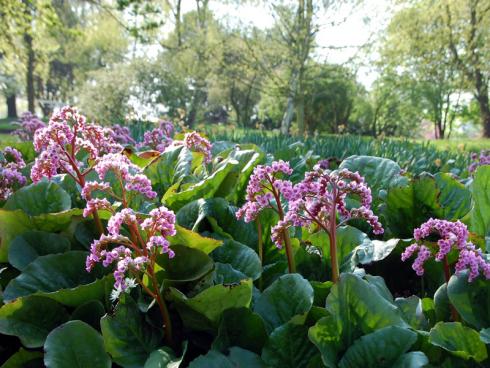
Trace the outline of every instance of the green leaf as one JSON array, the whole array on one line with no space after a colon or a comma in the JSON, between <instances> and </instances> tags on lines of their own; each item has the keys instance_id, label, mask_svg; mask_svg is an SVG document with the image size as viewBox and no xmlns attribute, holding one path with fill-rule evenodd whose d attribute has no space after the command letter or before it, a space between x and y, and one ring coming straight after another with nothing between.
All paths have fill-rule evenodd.
<instances>
[{"instance_id":1,"label":"green leaf","mask_svg":"<svg viewBox=\"0 0 490 368\"><path fill-rule=\"evenodd\" d=\"M176 358L171 349L167 347L163 347L152 352L149 356L145 363L144 368L178 368L182 362L183 358L184 357Z\"/></svg>"},{"instance_id":2,"label":"green leaf","mask_svg":"<svg viewBox=\"0 0 490 368\"><path fill-rule=\"evenodd\" d=\"M30 231L18 236L11 243L9 250L9 261L13 266L22 271L34 260L38 257L50 254L63 253L69 250L70 246L70 243L68 239L60 235L38 231Z\"/></svg>"},{"instance_id":3,"label":"green leaf","mask_svg":"<svg viewBox=\"0 0 490 368\"><path fill-rule=\"evenodd\" d=\"M490 345L490 328L485 328L487 329L482 329L480 332L480 337L483 342L488 345L489 343Z\"/></svg>"},{"instance_id":4,"label":"green leaf","mask_svg":"<svg viewBox=\"0 0 490 368\"><path fill-rule=\"evenodd\" d=\"M383 223L387 223L392 233L398 237L403 238L407 238L412 237L413 229L419 226L431 217L443 218L452 221L462 218L470 211L471 205L471 194L465 186L449 174L445 173L439 173L434 176L427 173L423 173L418 177L413 179L408 185L400 187L394 187L388 190L387 198L383 207L383 215L384 219Z\"/></svg>"},{"instance_id":5,"label":"green leaf","mask_svg":"<svg viewBox=\"0 0 490 368\"><path fill-rule=\"evenodd\" d=\"M95 267L89 274L85 269L85 263L87 252L81 251L70 251L62 254L48 255L39 257L28 265L22 273L8 284L4 292L4 300L8 302L20 297L33 294L46 296L68 306L78 306L91 299L104 300L106 293L106 282L112 282L107 278L101 279L106 271L100 266Z\"/></svg>"},{"instance_id":6,"label":"green leaf","mask_svg":"<svg viewBox=\"0 0 490 368\"><path fill-rule=\"evenodd\" d=\"M309 340L317 347L321 354L322 360L326 367L333 368L337 367L338 356L340 351L342 348L342 328L339 329L339 325L334 315L329 314L329 315L318 320L316 324L309 329L308 334Z\"/></svg>"},{"instance_id":7,"label":"green leaf","mask_svg":"<svg viewBox=\"0 0 490 368\"><path fill-rule=\"evenodd\" d=\"M263 347L267 340L268 336L266 332L264 323L261 317L247 308L235 308L224 311L219 327L217 336L212 345L212 349L224 352L229 348L233 346L238 346L257 353L261 352Z\"/></svg>"},{"instance_id":8,"label":"green leaf","mask_svg":"<svg viewBox=\"0 0 490 368\"><path fill-rule=\"evenodd\" d=\"M161 331L149 325L144 318L133 299L125 294L125 297L120 299L113 315L106 315L101 320L101 329L106 350L111 356L115 363L124 367L142 367L147 360L149 355L158 347L163 336Z\"/></svg>"},{"instance_id":9,"label":"green leaf","mask_svg":"<svg viewBox=\"0 0 490 368\"><path fill-rule=\"evenodd\" d=\"M247 184L250 176L257 165L264 162L265 155L256 145L247 145L249 149L240 149L236 147L228 151L227 153L223 152L220 155L234 160L238 163L228 175L223 182L217 192L218 196L226 196L226 199L233 203L236 203L244 197ZM227 161L223 161L217 166L222 166Z\"/></svg>"},{"instance_id":10,"label":"green leaf","mask_svg":"<svg viewBox=\"0 0 490 368\"><path fill-rule=\"evenodd\" d=\"M44 345L45 355L44 362L47 368L84 368L88 367L95 368L110 368L112 364L110 359L104 349L103 339L99 333L87 324L81 321L70 321L52 331L48 336Z\"/></svg>"},{"instance_id":11,"label":"green leaf","mask_svg":"<svg viewBox=\"0 0 490 368\"><path fill-rule=\"evenodd\" d=\"M260 357L256 354L250 351L243 349L239 347L233 347L229 349L229 354L228 359L233 363L235 367L266 368L266 366Z\"/></svg>"},{"instance_id":12,"label":"green leaf","mask_svg":"<svg viewBox=\"0 0 490 368\"><path fill-rule=\"evenodd\" d=\"M215 261L225 264L229 264L236 270L242 273L248 277L254 280L258 279L261 275L262 269L260 260L256 252L252 249L238 242L230 240L226 240L222 245L213 251L212 256Z\"/></svg>"},{"instance_id":13,"label":"green leaf","mask_svg":"<svg viewBox=\"0 0 490 368\"><path fill-rule=\"evenodd\" d=\"M308 326L294 324L290 322L283 325L275 329L270 336L269 339L262 352L262 360L266 363L268 367L275 368L304 368L308 367L309 362L317 353L315 346L307 340L308 330Z\"/></svg>"},{"instance_id":14,"label":"green leaf","mask_svg":"<svg viewBox=\"0 0 490 368\"><path fill-rule=\"evenodd\" d=\"M490 209L490 166L481 166L475 171L472 188L473 207L471 213L471 230L483 237L490 236L490 215L489 217Z\"/></svg>"},{"instance_id":15,"label":"green leaf","mask_svg":"<svg viewBox=\"0 0 490 368\"><path fill-rule=\"evenodd\" d=\"M56 213L65 211L71 209L71 199L68 193L62 189L59 185L53 182L43 180L38 183L27 186L20 189L11 196L7 201L4 207L7 210L13 210L22 209L28 216L33 216L50 213Z\"/></svg>"},{"instance_id":16,"label":"green leaf","mask_svg":"<svg viewBox=\"0 0 490 368\"><path fill-rule=\"evenodd\" d=\"M159 280L166 280L174 283L195 281L200 279L211 272L213 269L213 261L207 254L197 249L188 247L181 245L172 245L172 249L175 253L175 257L171 259L165 254L161 254L157 256L157 263L163 270L156 273Z\"/></svg>"},{"instance_id":17,"label":"green leaf","mask_svg":"<svg viewBox=\"0 0 490 368\"><path fill-rule=\"evenodd\" d=\"M163 152L157 160L152 161L152 163L145 168L144 173L151 181L154 189L159 193L164 193L173 185L180 182L186 176L190 175L192 168L192 161L193 157L191 152L183 146L178 146L176 147L170 147Z\"/></svg>"},{"instance_id":18,"label":"green leaf","mask_svg":"<svg viewBox=\"0 0 490 368\"><path fill-rule=\"evenodd\" d=\"M314 292L312 287L308 281L298 274L288 274L280 277L267 288L258 299L254 306L254 311L260 315L264 320L267 328L269 332L286 323L293 317L299 314L303 314L309 311L313 304Z\"/></svg>"},{"instance_id":19,"label":"green leaf","mask_svg":"<svg viewBox=\"0 0 490 368\"><path fill-rule=\"evenodd\" d=\"M417 339L417 334L410 330L395 326L388 326L361 337L350 346L345 353L339 363L339 368L391 368L401 355L408 351Z\"/></svg>"},{"instance_id":20,"label":"green leaf","mask_svg":"<svg viewBox=\"0 0 490 368\"><path fill-rule=\"evenodd\" d=\"M100 328L100 319L104 316L105 312L104 305L100 301L96 300L91 300L79 306L74 310L70 319L73 320L80 320L90 325L99 331Z\"/></svg>"},{"instance_id":21,"label":"green leaf","mask_svg":"<svg viewBox=\"0 0 490 368\"><path fill-rule=\"evenodd\" d=\"M399 298L395 299L394 304L398 307L401 312L404 319L411 327L415 329L424 330L428 325L428 321L427 321L423 312L423 305L422 300L418 297L413 295L407 298Z\"/></svg>"},{"instance_id":22,"label":"green leaf","mask_svg":"<svg viewBox=\"0 0 490 368\"><path fill-rule=\"evenodd\" d=\"M194 200L201 198L212 198L218 189L219 189L220 185L229 173L237 163L235 160L227 160L226 164L219 168L209 176L197 183L191 185L182 191L177 192L170 195L164 195L163 201L166 206L176 211L183 207L186 204Z\"/></svg>"},{"instance_id":23,"label":"green leaf","mask_svg":"<svg viewBox=\"0 0 490 368\"><path fill-rule=\"evenodd\" d=\"M31 348L35 348L43 346L45 340L51 330L67 321L69 317L64 307L59 303L46 297L34 296L30 296L23 298L17 298L14 302L3 305L0 309L0 333L7 335L17 336L25 347Z\"/></svg>"},{"instance_id":24,"label":"green leaf","mask_svg":"<svg viewBox=\"0 0 490 368\"><path fill-rule=\"evenodd\" d=\"M361 336L372 332L383 327L392 326L407 328L407 324L403 319L400 311L395 305L379 294L378 289L354 274L342 274L338 283L333 286L329 295L327 298L326 307L332 315L336 317L339 331L341 331L342 341L346 347L350 346L355 340Z\"/></svg>"},{"instance_id":25,"label":"green leaf","mask_svg":"<svg viewBox=\"0 0 490 368\"><path fill-rule=\"evenodd\" d=\"M211 238L205 237L197 233L176 224L176 235L168 238L171 245L183 245L190 248L194 248L208 254L221 245L222 241Z\"/></svg>"},{"instance_id":26,"label":"green leaf","mask_svg":"<svg viewBox=\"0 0 490 368\"><path fill-rule=\"evenodd\" d=\"M458 275L453 275L448 283L447 292L450 301L464 321L478 329L484 328L490 326L490 283L479 278L471 282L467 281L468 276L466 271Z\"/></svg>"},{"instance_id":27,"label":"green leaf","mask_svg":"<svg viewBox=\"0 0 490 368\"><path fill-rule=\"evenodd\" d=\"M337 235L336 239L337 243L337 255L341 271L353 271L355 264L353 264L351 260L353 251L359 246L361 246L365 243L370 243L371 241L365 233L354 227L348 225L346 226L340 226L337 230ZM320 249L325 259L330 259L329 236L323 231L317 232L309 235L308 232L305 228L303 232L304 241L309 241L316 247Z\"/></svg>"},{"instance_id":28,"label":"green leaf","mask_svg":"<svg viewBox=\"0 0 490 368\"><path fill-rule=\"evenodd\" d=\"M197 330L214 332L218 329L221 316L225 310L233 308L249 307L252 299L252 287L253 285L251 280L244 280L237 284L225 285L216 285L208 288L191 298L187 298L184 294L174 288L170 288L171 296L175 302L176 308L180 315L186 327Z\"/></svg>"},{"instance_id":29,"label":"green leaf","mask_svg":"<svg viewBox=\"0 0 490 368\"><path fill-rule=\"evenodd\" d=\"M210 199L202 199L189 203L183 207L177 212L176 219L178 224L194 231L199 232L209 230L216 233L225 238L233 239L250 247L255 249L258 239L255 224L237 220L236 215L237 209L222 198L212 198Z\"/></svg>"},{"instance_id":30,"label":"green leaf","mask_svg":"<svg viewBox=\"0 0 490 368\"><path fill-rule=\"evenodd\" d=\"M24 212L20 210L14 211L7 211L3 209L0 209L0 262L8 262L8 251L11 243L17 236L22 234L32 229L33 227L29 218Z\"/></svg>"},{"instance_id":31,"label":"green leaf","mask_svg":"<svg viewBox=\"0 0 490 368\"><path fill-rule=\"evenodd\" d=\"M478 332L457 322L440 322L430 331L429 342L434 345L438 346L448 351L452 354L465 360L472 359L478 362L481 362L487 358L487 351L484 343L480 340L480 336Z\"/></svg>"},{"instance_id":32,"label":"green leaf","mask_svg":"<svg viewBox=\"0 0 490 368\"><path fill-rule=\"evenodd\" d=\"M399 242L399 239L391 239L387 241L373 240L366 240L360 245L353 250L352 255L352 261L351 261L353 265L364 265L383 260L391 254L396 247Z\"/></svg>"},{"instance_id":33,"label":"green leaf","mask_svg":"<svg viewBox=\"0 0 490 368\"><path fill-rule=\"evenodd\" d=\"M451 304L448 297L447 288L447 283L443 283L437 290L434 295L434 307L437 321L446 321L450 319L451 313Z\"/></svg>"},{"instance_id":34,"label":"green leaf","mask_svg":"<svg viewBox=\"0 0 490 368\"><path fill-rule=\"evenodd\" d=\"M375 209L381 198L380 191L393 187L407 185L408 179L401 175L401 169L399 165L393 161L385 158L369 156L350 156L340 164L339 169L347 169L353 172L358 171L365 179L373 194L374 204Z\"/></svg>"},{"instance_id":35,"label":"green leaf","mask_svg":"<svg viewBox=\"0 0 490 368\"><path fill-rule=\"evenodd\" d=\"M30 351L20 348L17 352L12 355L9 359L2 364L1 368L28 368L43 367L43 353L38 351Z\"/></svg>"},{"instance_id":36,"label":"green leaf","mask_svg":"<svg viewBox=\"0 0 490 368\"><path fill-rule=\"evenodd\" d=\"M213 274L213 280L214 284L225 284L236 283L248 278L246 275L239 271L234 269L230 264L224 264L219 262L215 262L214 266L215 266Z\"/></svg>"},{"instance_id":37,"label":"green leaf","mask_svg":"<svg viewBox=\"0 0 490 368\"><path fill-rule=\"evenodd\" d=\"M425 367L429 364L429 360L423 352L419 351L415 351L407 353L400 356L398 360L393 364L392 368L420 368Z\"/></svg>"},{"instance_id":38,"label":"green leaf","mask_svg":"<svg viewBox=\"0 0 490 368\"><path fill-rule=\"evenodd\" d=\"M208 368L212 367L227 368L237 368L226 356L219 352L212 350L210 350L206 355L202 355L195 359L189 364L189 368Z\"/></svg>"}]
</instances>

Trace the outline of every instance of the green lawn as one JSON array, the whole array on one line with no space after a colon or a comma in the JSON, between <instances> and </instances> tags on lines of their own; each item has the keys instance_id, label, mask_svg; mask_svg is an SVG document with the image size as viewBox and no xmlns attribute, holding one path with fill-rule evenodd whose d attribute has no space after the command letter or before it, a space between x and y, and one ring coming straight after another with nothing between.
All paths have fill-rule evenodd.
<instances>
[{"instance_id":1,"label":"green lawn","mask_svg":"<svg viewBox=\"0 0 490 368\"><path fill-rule=\"evenodd\" d=\"M471 152L477 152L483 149L490 149L490 139L479 138L477 139L466 139L436 140L430 141L430 144L441 150L445 150Z\"/></svg>"}]
</instances>

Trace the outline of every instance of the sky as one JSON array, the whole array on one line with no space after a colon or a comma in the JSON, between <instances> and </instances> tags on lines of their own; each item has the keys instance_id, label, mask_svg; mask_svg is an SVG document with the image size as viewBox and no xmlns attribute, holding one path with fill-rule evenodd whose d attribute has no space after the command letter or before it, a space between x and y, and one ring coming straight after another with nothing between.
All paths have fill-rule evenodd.
<instances>
[{"instance_id":1,"label":"sky","mask_svg":"<svg viewBox=\"0 0 490 368\"><path fill-rule=\"evenodd\" d=\"M374 40L376 35L386 26L392 14L389 0L366 0L353 10L351 6L342 8L332 16L323 12L315 15L320 28L317 34L317 47L314 54L315 59L332 63L339 63L356 67L359 81L369 89L378 74L366 60L366 54L358 48ZM270 8L263 5L259 6L251 4L237 6L215 2L210 3L213 11L219 19L226 22L252 25L265 29L275 22ZM375 58L375 53L371 50L366 50ZM364 65L359 66L360 59L365 60ZM331 25L332 21L336 25Z\"/></svg>"}]
</instances>

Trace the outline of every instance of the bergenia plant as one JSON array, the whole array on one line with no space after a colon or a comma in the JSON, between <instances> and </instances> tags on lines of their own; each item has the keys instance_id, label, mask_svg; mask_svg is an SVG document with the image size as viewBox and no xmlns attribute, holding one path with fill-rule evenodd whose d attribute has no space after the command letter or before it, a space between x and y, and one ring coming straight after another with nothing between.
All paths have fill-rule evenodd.
<instances>
[{"instance_id":1,"label":"bergenia plant","mask_svg":"<svg viewBox=\"0 0 490 368\"><path fill-rule=\"evenodd\" d=\"M490 165L490 150L482 150L479 155L476 153L472 153L471 156L471 160L473 161L468 168L468 171L472 174L474 173L479 166L488 165Z\"/></svg>"},{"instance_id":2,"label":"bergenia plant","mask_svg":"<svg viewBox=\"0 0 490 368\"><path fill-rule=\"evenodd\" d=\"M140 284L147 294L156 300L162 315L167 342L173 347L171 322L165 302L161 294L160 287L155 275L155 266L157 255L166 253L171 259L174 255L167 238L176 234L174 213L163 206L150 211L148 215L136 212L129 206L136 195L151 200L157 195L152 189L150 180L144 175L139 168L131 163L127 157L121 154L108 154L97 160L94 168L100 181L88 181L83 188L82 194L87 201L87 205L84 211L84 217L88 216L99 210L108 210L111 214L107 227L108 234L102 234L99 239L94 241L91 246L90 253L86 261L86 268L89 273L95 264L101 262L105 268L115 264L114 278L115 278L114 290L112 294L113 299L117 299L121 293L127 291L136 284ZM113 206L114 201L121 203L121 207L115 210ZM150 281L148 286L142 279L145 274ZM112 204L107 198L112 199Z\"/></svg>"},{"instance_id":3,"label":"bergenia plant","mask_svg":"<svg viewBox=\"0 0 490 368\"><path fill-rule=\"evenodd\" d=\"M35 132L40 129L46 127L46 124L42 121L35 115L30 112L24 112L21 116L20 122L17 124L21 126L11 133L14 135L16 135L23 141L32 141L34 137Z\"/></svg>"},{"instance_id":4,"label":"bergenia plant","mask_svg":"<svg viewBox=\"0 0 490 368\"><path fill-rule=\"evenodd\" d=\"M432 257L438 262L443 262L443 266L446 283L449 282L451 274L450 266L448 263L447 256L451 250L455 250L458 254L458 260L454 267L457 275L464 270L469 269L468 281L471 282L481 274L487 279L490 279L490 263L485 259L481 250L468 240L469 234L466 225L459 221L453 222L431 218L414 231L414 238L416 242L407 247L401 256L402 261L406 261L416 253L417 255L412 267L418 276L424 276L424 263ZM434 245L430 240L437 241Z\"/></svg>"},{"instance_id":5,"label":"bergenia plant","mask_svg":"<svg viewBox=\"0 0 490 368\"><path fill-rule=\"evenodd\" d=\"M212 145L209 140L203 137L198 133L194 131L189 133L186 133L183 141L183 145L193 152L198 152L204 155L204 163L209 164L212 160Z\"/></svg>"},{"instance_id":6,"label":"bergenia plant","mask_svg":"<svg viewBox=\"0 0 490 368\"><path fill-rule=\"evenodd\" d=\"M25 167L25 163L20 152L12 147L6 146L0 153L0 201L5 201L17 189L25 185L26 183L26 177L19 171Z\"/></svg>"},{"instance_id":7,"label":"bergenia plant","mask_svg":"<svg viewBox=\"0 0 490 368\"><path fill-rule=\"evenodd\" d=\"M31 171L31 179L35 183L45 177L49 179L58 174L66 174L72 177L80 187L85 187L86 177L93 169L93 164L97 158L107 153L120 151L122 147L113 140L101 126L87 123L86 118L75 109L67 106L62 108L59 112L53 114L47 126L36 131L34 138L34 149L40 153L36 159ZM93 216L100 233L104 232L97 212L93 212Z\"/></svg>"},{"instance_id":8,"label":"bergenia plant","mask_svg":"<svg viewBox=\"0 0 490 368\"><path fill-rule=\"evenodd\" d=\"M289 208L285 215L272 230L272 239L278 247L282 247L285 242L289 227L294 226L311 227L316 224L316 228L325 231L329 238L332 275L332 280L335 284L339 278L339 269L337 255L336 233L339 226L352 219L364 219L372 226L374 234L382 234L384 230L381 224L370 208L372 200L371 191L360 174L344 169L337 171L327 171L316 165L313 172L307 172L303 181L295 185L293 189L288 188ZM348 196L359 199L361 206L348 209L346 202Z\"/></svg>"},{"instance_id":9,"label":"bergenia plant","mask_svg":"<svg viewBox=\"0 0 490 368\"><path fill-rule=\"evenodd\" d=\"M255 168L250 178L246 191L246 203L237 211L236 215L237 219L243 218L246 223L256 220L260 212L266 208L270 208L277 212L279 217L280 221L284 221L285 215L285 203L295 198L292 183L288 180L281 179L291 175L293 171L290 167L288 162L280 161L273 162L270 166L259 165ZM281 235L285 248L288 264L289 272L295 272L295 265L293 253L288 230L283 230ZM259 235L259 256L261 260L263 256L262 243L261 237ZM256 221L259 234L261 233L261 226L259 221Z\"/></svg>"},{"instance_id":10,"label":"bergenia plant","mask_svg":"<svg viewBox=\"0 0 490 368\"><path fill-rule=\"evenodd\" d=\"M112 138L115 142L125 145L130 144L136 144L135 140L132 138L131 133L128 127L123 126L116 124L114 125L113 125L109 128L105 128L105 130L108 136Z\"/></svg>"},{"instance_id":11,"label":"bergenia plant","mask_svg":"<svg viewBox=\"0 0 490 368\"><path fill-rule=\"evenodd\" d=\"M172 137L174 132L174 127L171 121L160 121L159 126L150 131L144 132L143 142L140 143L139 147L148 147L152 149L157 151L162 152L171 145L173 141Z\"/></svg>"}]
</instances>

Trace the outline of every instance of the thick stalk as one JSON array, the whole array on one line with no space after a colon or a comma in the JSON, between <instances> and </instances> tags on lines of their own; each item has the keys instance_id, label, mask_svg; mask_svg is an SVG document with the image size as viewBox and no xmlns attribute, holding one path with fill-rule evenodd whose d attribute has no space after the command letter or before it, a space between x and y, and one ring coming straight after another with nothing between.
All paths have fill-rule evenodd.
<instances>
[{"instance_id":1,"label":"thick stalk","mask_svg":"<svg viewBox=\"0 0 490 368\"><path fill-rule=\"evenodd\" d=\"M447 287L451 276L450 268L447 259L447 257L444 257L443 262L444 275L445 277L446 285ZM459 315L454 306L449 302L451 311L451 317L453 321L458 321L460 320Z\"/></svg>"},{"instance_id":2,"label":"thick stalk","mask_svg":"<svg viewBox=\"0 0 490 368\"><path fill-rule=\"evenodd\" d=\"M96 209L93 214L93 218L98 232L100 236L101 235L104 234L104 229L100 218ZM85 180L84 176L80 174L77 168L77 175L79 182L80 186L83 188L85 185ZM87 198L87 200L91 200L90 195Z\"/></svg>"},{"instance_id":3,"label":"thick stalk","mask_svg":"<svg viewBox=\"0 0 490 368\"><path fill-rule=\"evenodd\" d=\"M329 239L331 263L332 275L332 279L333 283L337 283L339 276L339 270L337 257L336 236L336 226L337 228L336 219L336 203L337 191L335 187L333 190L333 200L332 207L330 212L329 221L329 229L328 233Z\"/></svg>"},{"instance_id":4,"label":"thick stalk","mask_svg":"<svg viewBox=\"0 0 490 368\"><path fill-rule=\"evenodd\" d=\"M155 297L156 295L156 300L160 310L163 320L165 335L164 337L166 342L170 347L175 348L173 337L172 325L169 313L165 302L161 295L159 285L157 280L152 266L148 267L148 272L153 284L154 292Z\"/></svg>"},{"instance_id":5,"label":"thick stalk","mask_svg":"<svg viewBox=\"0 0 490 368\"><path fill-rule=\"evenodd\" d=\"M258 217L255 221L257 229L258 237L258 253L260 261L261 267L263 266L263 246L262 231L262 227L259 219ZM259 290L261 290L262 292L263 286L263 280L261 275L258 282L259 284Z\"/></svg>"},{"instance_id":6,"label":"thick stalk","mask_svg":"<svg viewBox=\"0 0 490 368\"><path fill-rule=\"evenodd\" d=\"M296 271L295 263L289 233L287 229L283 229L283 236L288 264L288 269L289 273L295 273ZM284 212L278 195L274 192L274 196L276 197L276 201L278 205L278 212L280 220L284 220Z\"/></svg>"}]
</instances>

